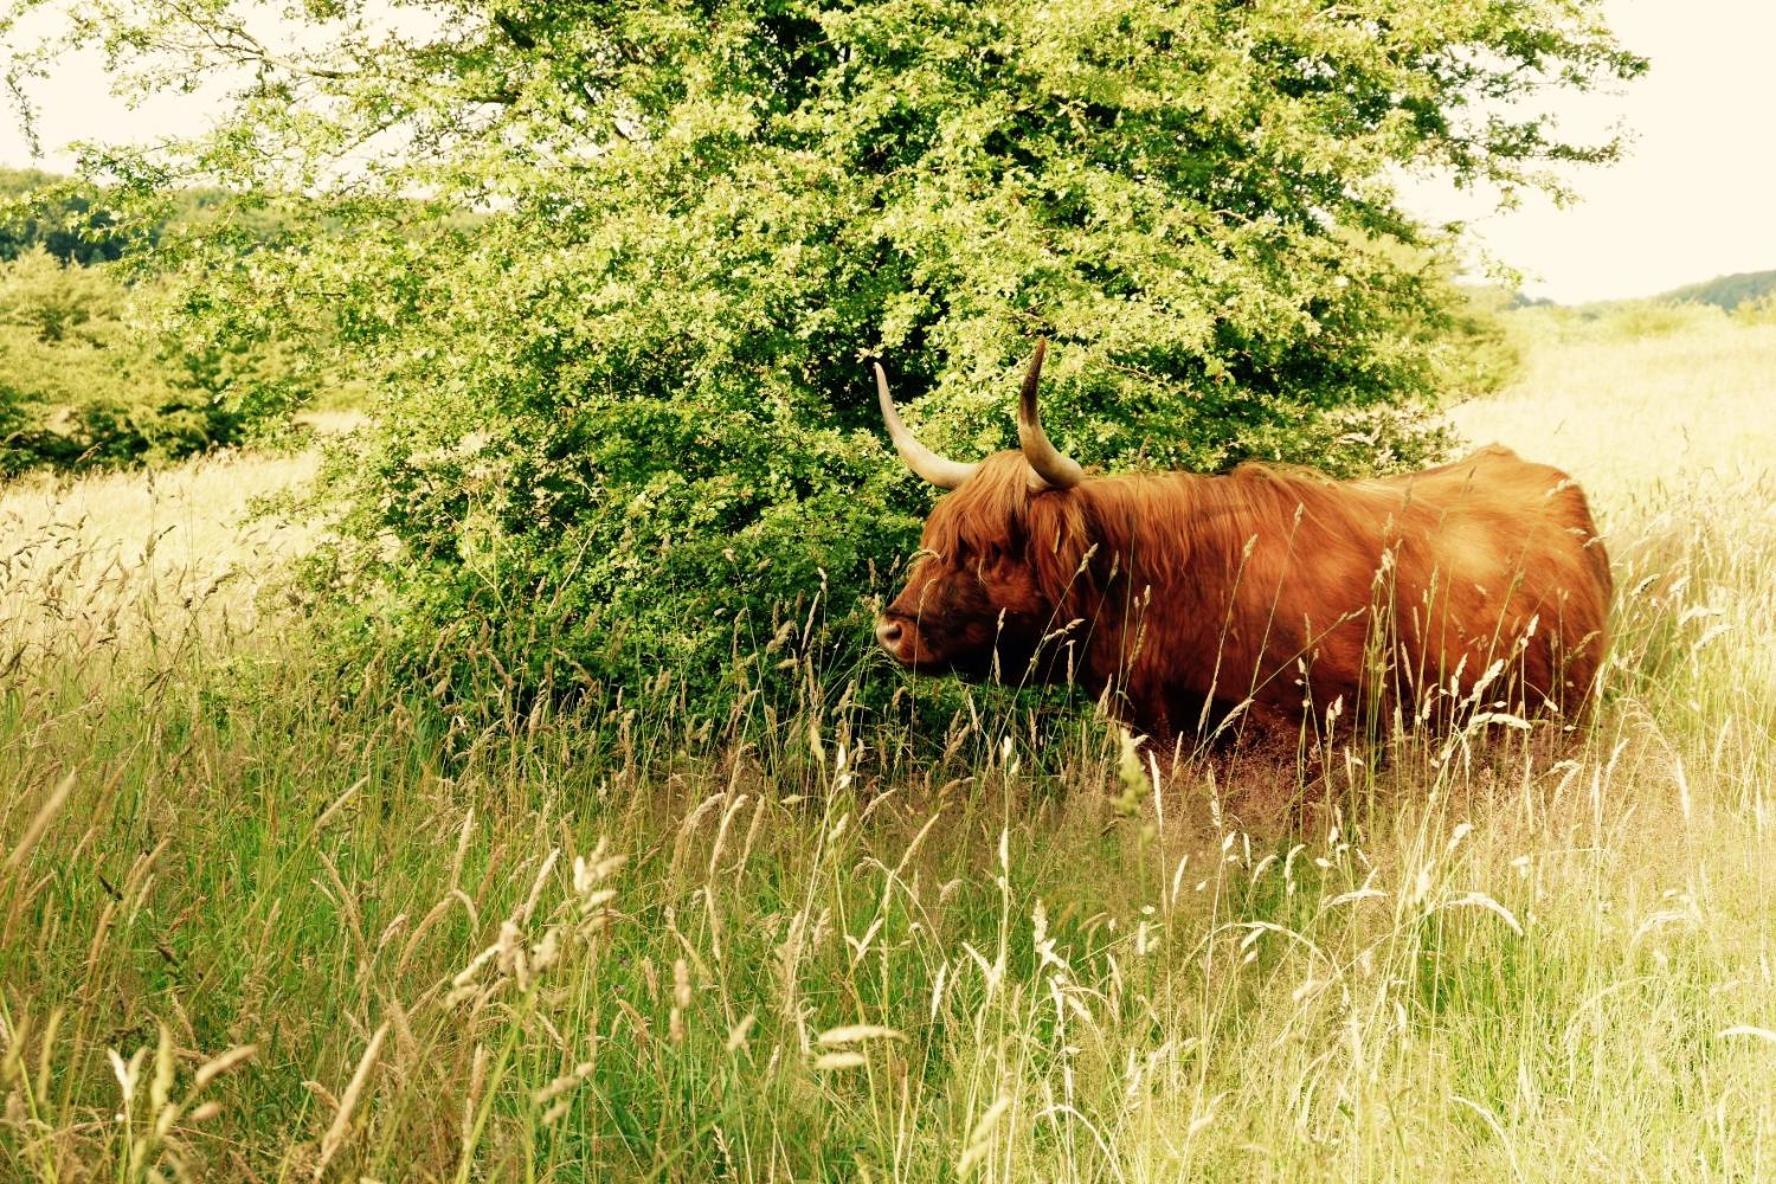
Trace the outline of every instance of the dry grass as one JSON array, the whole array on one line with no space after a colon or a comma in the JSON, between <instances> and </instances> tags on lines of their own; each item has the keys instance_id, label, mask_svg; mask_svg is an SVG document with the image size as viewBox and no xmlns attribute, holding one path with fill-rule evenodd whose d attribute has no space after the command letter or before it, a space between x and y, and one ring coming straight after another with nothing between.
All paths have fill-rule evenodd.
<instances>
[{"instance_id":1,"label":"dry grass","mask_svg":"<svg viewBox=\"0 0 1776 1184\"><path fill-rule=\"evenodd\" d=\"M198 620L251 632L257 625L265 583L278 577L281 564L313 544L319 533L315 526L255 514L256 502L311 479L319 463L314 452L286 456L226 455L159 472L109 474L75 481L39 475L0 489L0 614L6 659L21 645L84 649L100 644L112 648L151 627L175 637Z\"/></svg>"},{"instance_id":2,"label":"dry grass","mask_svg":"<svg viewBox=\"0 0 1776 1184\"><path fill-rule=\"evenodd\" d=\"M1759 486L1776 472L1776 325L1742 326L1711 309L1688 312L1692 322L1671 334L1623 338L1604 326L1566 324L1557 310L1518 313L1512 327L1524 346L1525 372L1505 393L1458 406L1450 416L1460 432L1477 441L1499 440L1530 456L1568 468L1584 483L1603 512L1616 517L1647 513L1690 494ZM1752 509L1769 509L1768 498Z\"/></svg>"},{"instance_id":3,"label":"dry grass","mask_svg":"<svg viewBox=\"0 0 1776 1184\"><path fill-rule=\"evenodd\" d=\"M696 743L668 711L639 717L615 747L588 743L598 719L533 710L465 744L373 665L346 678L307 657L299 622L263 608L250 620L221 592L178 610L230 616L211 641L100 671L69 646L31 649L0 689L0 1177L24 1179L736 1180L1755 1180L1772 1175L1776 1001L1769 787L1776 776L1776 521L1751 442L1776 431L1776 336L1703 324L1624 346L1542 333L1520 388L1457 413L1462 426L1571 467L1597 493L1622 585L1609 702L1585 734L1468 737L1335 752L1323 804L1276 830L1248 830L1237 815L1240 770L1198 768L1163 789L1119 760L1102 731L984 720L945 761L915 768L896 755L895 737L854 714L785 724L781 741L742 751ZM215 560L288 554L303 536L238 526L245 491L301 476L300 461L240 462L161 482L153 500L126 480L69 491L88 517L40 507L18 544L64 547L27 577L78 623L118 588L205 587ZM106 557L176 521L145 570ZM152 628L170 600L158 591L127 612ZM5 503L17 523L48 494L30 489Z\"/></svg>"}]
</instances>

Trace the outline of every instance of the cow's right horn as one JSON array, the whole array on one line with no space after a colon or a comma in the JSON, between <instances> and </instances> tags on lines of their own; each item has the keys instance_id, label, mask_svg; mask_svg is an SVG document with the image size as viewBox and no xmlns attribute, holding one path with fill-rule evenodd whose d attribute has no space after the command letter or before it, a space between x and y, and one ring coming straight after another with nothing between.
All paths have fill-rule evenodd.
<instances>
[{"instance_id":1,"label":"cow's right horn","mask_svg":"<svg viewBox=\"0 0 1776 1184\"><path fill-rule=\"evenodd\" d=\"M954 490L974 474L979 464L957 462L935 453L918 441L900 419L894 405L883 368L877 362L874 367L881 411L894 446L909 469L915 474L941 488Z\"/></svg>"},{"instance_id":2,"label":"cow's right horn","mask_svg":"<svg viewBox=\"0 0 1776 1184\"><path fill-rule=\"evenodd\" d=\"M1049 488L1064 489L1077 485L1084 478L1084 471L1079 464L1059 451L1048 438L1041 425L1037 402L1038 383L1046 349L1046 339L1039 338L1022 387L1018 412L1018 431L1021 448L1032 470Z\"/></svg>"}]
</instances>

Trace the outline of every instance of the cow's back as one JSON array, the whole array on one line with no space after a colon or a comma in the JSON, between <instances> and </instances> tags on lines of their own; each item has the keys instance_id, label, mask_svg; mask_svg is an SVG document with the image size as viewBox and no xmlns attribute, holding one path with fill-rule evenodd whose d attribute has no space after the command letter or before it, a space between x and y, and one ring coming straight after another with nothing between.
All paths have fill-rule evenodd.
<instances>
[{"instance_id":1,"label":"cow's back","mask_svg":"<svg viewBox=\"0 0 1776 1184\"><path fill-rule=\"evenodd\" d=\"M1224 524L1226 564L1195 564L1193 577L1209 584L1202 608L1226 605L1226 624L1212 641L1221 657L1214 696L1237 701L1242 688L1267 709L1298 710L1304 699L1320 712L1341 698L1346 706L1412 710L1430 701L1447 708L1471 696L1478 680L1499 664L1478 703L1502 699L1513 708L1576 707L1590 690L1603 655L1610 582L1608 564L1582 491L1563 472L1492 445L1456 462L1409 474L1347 482L1258 466L1246 466L1222 480L1212 512Z\"/></svg>"},{"instance_id":2,"label":"cow's back","mask_svg":"<svg viewBox=\"0 0 1776 1184\"><path fill-rule=\"evenodd\" d=\"M1463 698L1494 663L1503 663L1481 700L1503 699L1510 708L1575 708L1588 696L1603 658L1612 585L1607 556L1582 489L1561 469L1523 460L1509 449L1494 444L1450 464L1381 482L1398 500L1395 596L1391 623L1418 667L1412 680L1421 696L1433 682Z\"/></svg>"}]
</instances>

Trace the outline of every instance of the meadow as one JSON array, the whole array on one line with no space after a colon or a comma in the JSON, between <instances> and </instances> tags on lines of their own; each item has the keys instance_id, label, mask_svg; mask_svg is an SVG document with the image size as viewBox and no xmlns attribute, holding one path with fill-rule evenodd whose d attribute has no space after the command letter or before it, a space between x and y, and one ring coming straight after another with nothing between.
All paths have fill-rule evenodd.
<instances>
[{"instance_id":1,"label":"meadow","mask_svg":"<svg viewBox=\"0 0 1776 1184\"><path fill-rule=\"evenodd\" d=\"M964 712L935 759L851 705L842 683L792 644L770 657L807 668L803 709L750 743L683 718L669 693L565 711L484 690L507 709L492 727L444 718L377 664L343 669L313 632L317 614L286 573L319 528L252 516L253 497L303 480L313 457L235 455L141 476L21 481L0 498L0 1178L21 1180L864 1180L868 1181L1755 1180L1776 1175L1776 814L1776 329L1703 313L1592 322L1538 309L1511 316L1526 366L1509 390L1450 412L1461 433L1565 466L1590 490L1616 567L1618 597L1604 702L1591 724L1332 745L1309 786L1240 762L1185 763L1169 781L1129 760L1104 724Z\"/></svg>"}]
</instances>

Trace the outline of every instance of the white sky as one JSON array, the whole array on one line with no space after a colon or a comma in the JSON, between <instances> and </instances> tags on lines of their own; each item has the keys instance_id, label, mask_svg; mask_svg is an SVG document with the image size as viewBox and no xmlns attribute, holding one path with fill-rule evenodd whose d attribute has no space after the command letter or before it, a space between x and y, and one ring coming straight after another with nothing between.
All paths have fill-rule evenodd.
<instances>
[{"instance_id":1,"label":"white sky","mask_svg":"<svg viewBox=\"0 0 1776 1184\"><path fill-rule=\"evenodd\" d=\"M1408 204L1426 217L1467 221L1473 246L1522 271L1527 292L1565 302L1647 295L1720 274L1776 268L1776 88L1769 79L1776 42L1776 0L1605 0L1609 20L1627 46L1653 59L1651 74L1619 94L1556 98L1563 125L1577 135L1594 134L1620 121L1634 136L1628 158L1613 168L1576 170L1568 178L1581 199L1564 210L1533 196L1512 212L1491 212L1487 202L1430 182L1409 185ZM80 139L142 142L204 129L210 116L204 97L158 98L133 111L109 96L96 54L69 61L55 77L35 87L45 159L35 163L11 113L0 114L0 164L68 169L68 142Z\"/></svg>"},{"instance_id":2,"label":"white sky","mask_svg":"<svg viewBox=\"0 0 1776 1184\"><path fill-rule=\"evenodd\" d=\"M1566 302L1650 295L1722 274L1776 268L1776 87L1771 74L1776 42L1776 0L1605 0L1608 19L1625 46L1652 59L1649 73L1619 94L1562 97L1554 105L1563 125L1576 135L1595 134L1619 120L1632 135L1627 157L1613 167L1574 170L1566 175L1581 200L1561 210L1541 197L1527 197L1517 210L1489 214L1484 203L1450 194L1446 186L1424 185L1409 192L1409 204L1428 217L1466 220L1472 242L1525 274L1525 291Z\"/></svg>"}]
</instances>

